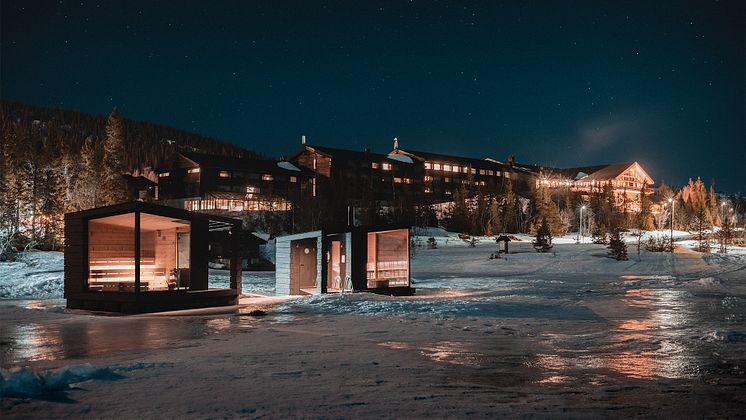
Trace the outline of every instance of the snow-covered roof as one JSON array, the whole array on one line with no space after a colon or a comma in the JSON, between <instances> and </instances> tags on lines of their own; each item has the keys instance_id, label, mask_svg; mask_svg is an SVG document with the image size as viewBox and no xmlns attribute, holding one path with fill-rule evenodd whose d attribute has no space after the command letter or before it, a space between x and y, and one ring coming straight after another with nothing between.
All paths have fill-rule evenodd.
<instances>
[{"instance_id":1,"label":"snow-covered roof","mask_svg":"<svg viewBox=\"0 0 746 420\"><path fill-rule=\"evenodd\" d=\"M392 153L388 155L389 159L405 163L413 164L414 163L412 158L406 155Z\"/></svg>"},{"instance_id":2,"label":"snow-covered roof","mask_svg":"<svg viewBox=\"0 0 746 420\"><path fill-rule=\"evenodd\" d=\"M277 166L283 169L300 172L302 170L288 161L281 161L277 163Z\"/></svg>"}]
</instances>

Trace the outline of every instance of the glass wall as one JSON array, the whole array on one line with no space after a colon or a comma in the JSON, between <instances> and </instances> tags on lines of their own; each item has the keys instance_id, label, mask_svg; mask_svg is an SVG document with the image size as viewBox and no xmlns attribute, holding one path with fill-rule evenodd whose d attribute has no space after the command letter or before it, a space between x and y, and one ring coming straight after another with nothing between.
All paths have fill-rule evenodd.
<instances>
[{"instance_id":1,"label":"glass wall","mask_svg":"<svg viewBox=\"0 0 746 420\"><path fill-rule=\"evenodd\" d=\"M190 284L190 221L154 215L146 213L141 213L140 218L140 291L187 290Z\"/></svg>"},{"instance_id":2,"label":"glass wall","mask_svg":"<svg viewBox=\"0 0 746 420\"><path fill-rule=\"evenodd\" d=\"M387 287L409 286L409 267L408 228L389 231L368 233L367 242L367 282L368 288Z\"/></svg>"},{"instance_id":3,"label":"glass wall","mask_svg":"<svg viewBox=\"0 0 746 420\"><path fill-rule=\"evenodd\" d=\"M88 222L88 284L89 290L107 292L133 292L135 283L135 235L134 231L135 219L134 213L93 219Z\"/></svg>"}]
</instances>

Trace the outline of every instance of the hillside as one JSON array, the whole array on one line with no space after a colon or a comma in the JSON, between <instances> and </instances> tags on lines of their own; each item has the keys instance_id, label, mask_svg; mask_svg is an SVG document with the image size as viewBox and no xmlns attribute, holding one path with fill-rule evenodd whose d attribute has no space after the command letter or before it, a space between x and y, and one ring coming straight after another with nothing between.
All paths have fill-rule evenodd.
<instances>
[{"instance_id":1,"label":"hillside","mask_svg":"<svg viewBox=\"0 0 746 420\"><path fill-rule=\"evenodd\" d=\"M56 149L80 150L88 137L95 143L100 143L105 137L106 115L96 115L68 109L39 107L15 102L0 101L0 133L4 140L12 129L19 137L27 139L31 142L43 138L47 145L55 145ZM149 166L160 167L175 150L187 150L241 157L258 157L258 153L221 140L149 122L128 119L124 116L124 133L125 165L132 170Z\"/></svg>"}]
</instances>

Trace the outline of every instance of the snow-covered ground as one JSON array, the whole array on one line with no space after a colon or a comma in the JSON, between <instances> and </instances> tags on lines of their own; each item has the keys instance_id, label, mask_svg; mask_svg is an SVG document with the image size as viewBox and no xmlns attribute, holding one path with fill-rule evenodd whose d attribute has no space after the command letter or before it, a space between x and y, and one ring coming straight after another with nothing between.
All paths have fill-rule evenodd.
<instances>
[{"instance_id":1,"label":"snow-covered ground","mask_svg":"<svg viewBox=\"0 0 746 420\"><path fill-rule=\"evenodd\" d=\"M453 234L427 232L411 263L416 296L389 297L366 294L325 295L291 299L244 297L240 308L217 312L193 311L190 316L156 315L104 317L65 309L61 294L62 259L58 253L36 253L40 266L0 265L0 291L17 299L0 301L1 410L4 417L109 417L125 412L134 417L472 417L477 416L730 418L743 416L746 401L746 253L734 247L727 255L695 253L683 231L675 254L638 251L629 243L629 261L610 260L605 247L558 237L551 252L535 253L527 236L510 243L511 254L490 260L497 247L490 238L484 238L473 248ZM272 272L244 272L244 292L273 295ZM211 285L227 286L227 271L211 269ZM429 235L438 237L438 249L428 249L424 243ZM257 308L269 313L263 318L248 315Z\"/></svg>"}]
</instances>

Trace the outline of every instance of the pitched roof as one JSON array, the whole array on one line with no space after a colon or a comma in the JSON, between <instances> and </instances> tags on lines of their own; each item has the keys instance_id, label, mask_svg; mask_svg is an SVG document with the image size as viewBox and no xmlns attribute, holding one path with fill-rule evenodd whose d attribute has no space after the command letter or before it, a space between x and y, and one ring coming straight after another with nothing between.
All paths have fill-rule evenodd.
<instances>
[{"instance_id":1,"label":"pitched roof","mask_svg":"<svg viewBox=\"0 0 746 420\"><path fill-rule=\"evenodd\" d=\"M367 151L360 151L320 146L310 145L306 144L303 148L291 156L291 159L295 157L304 151L308 150L323 154L334 158L343 159L352 159L356 160L365 159L386 159L388 155Z\"/></svg>"},{"instance_id":2,"label":"pitched roof","mask_svg":"<svg viewBox=\"0 0 746 420\"><path fill-rule=\"evenodd\" d=\"M501 163L493 160L457 156L434 153L400 149L396 149L390 153L394 154L399 153L410 156L421 161L455 164L480 168L491 169L499 169L501 170L507 168L507 165Z\"/></svg>"},{"instance_id":3,"label":"pitched roof","mask_svg":"<svg viewBox=\"0 0 746 420\"><path fill-rule=\"evenodd\" d=\"M540 172L550 176L560 176L568 179L577 180L583 179L585 181L603 181L616 178L632 166L636 165L651 185L655 181L647 174L637 162L625 162L619 163L570 168L557 168L545 167L534 165L520 165L537 173Z\"/></svg>"}]
</instances>

